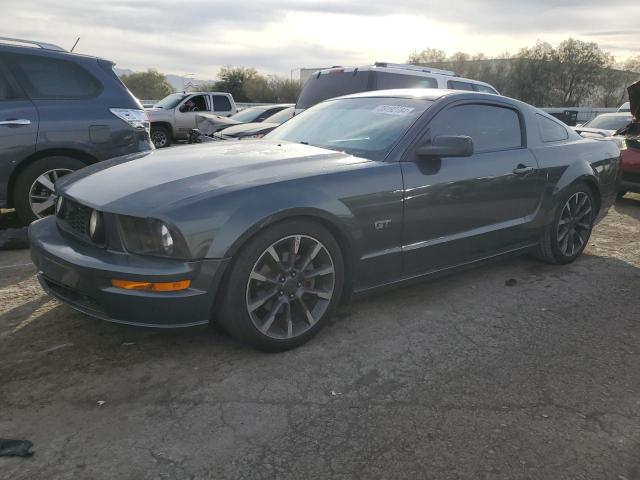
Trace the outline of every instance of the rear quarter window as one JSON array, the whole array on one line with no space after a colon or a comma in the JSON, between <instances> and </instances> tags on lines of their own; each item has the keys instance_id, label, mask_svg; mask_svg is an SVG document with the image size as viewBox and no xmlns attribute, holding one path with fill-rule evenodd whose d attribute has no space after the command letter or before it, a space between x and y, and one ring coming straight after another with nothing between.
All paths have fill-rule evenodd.
<instances>
[{"instance_id":1,"label":"rear quarter window","mask_svg":"<svg viewBox=\"0 0 640 480\"><path fill-rule=\"evenodd\" d=\"M473 84L466 82L452 80L448 80L447 83L447 87L450 89L459 90L474 91Z\"/></svg>"},{"instance_id":2,"label":"rear quarter window","mask_svg":"<svg viewBox=\"0 0 640 480\"><path fill-rule=\"evenodd\" d=\"M566 128L558 123L544 116L537 114L537 121L542 141L546 143L563 141L568 139L569 135Z\"/></svg>"},{"instance_id":3,"label":"rear quarter window","mask_svg":"<svg viewBox=\"0 0 640 480\"><path fill-rule=\"evenodd\" d=\"M213 107L213 111L228 111L232 110L232 107L228 97L220 95L212 95Z\"/></svg>"},{"instance_id":4,"label":"rear quarter window","mask_svg":"<svg viewBox=\"0 0 640 480\"><path fill-rule=\"evenodd\" d=\"M91 74L77 63L71 61L37 55L28 55L6 54L6 62L29 97L35 100L64 99L83 99L96 97L102 91L102 84Z\"/></svg>"}]
</instances>

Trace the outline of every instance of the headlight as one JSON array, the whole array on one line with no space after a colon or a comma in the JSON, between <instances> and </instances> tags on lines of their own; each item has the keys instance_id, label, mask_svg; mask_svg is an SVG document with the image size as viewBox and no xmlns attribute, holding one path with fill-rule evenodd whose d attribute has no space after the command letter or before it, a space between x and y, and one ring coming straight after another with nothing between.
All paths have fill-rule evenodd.
<instances>
[{"instance_id":1,"label":"headlight","mask_svg":"<svg viewBox=\"0 0 640 480\"><path fill-rule=\"evenodd\" d=\"M60 194L57 199L55 208L55 212L56 216L59 216L63 206L63 198Z\"/></svg>"},{"instance_id":2,"label":"headlight","mask_svg":"<svg viewBox=\"0 0 640 480\"><path fill-rule=\"evenodd\" d=\"M91 240L96 243L104 243L105 240L104 223L102 215L99 211L93 210L90 217L89 224L89 235Z\"/></svg>"},{"instance_id":3,"label":"headlight","mask_svg":"<svg viewBox=\"0 0 640 480\"><path fill-rule=\"evenodd\" d=\"M626 138L622 137L616 137L618 136L614 137L613 138L613 139L617 145L620 150L626 150L627 148L627 143Z\"/></svg>"},{"instance_id":4,"label":"headlight","mask_svg":"<svg viewBox=\"0 0 640 480\"><path fill-rule=\"evenodd\" d=\"M180 258L189 258L189 253L186 244L180 234L174 229L160 220L126 216L118 216L119 220L122 236L126 249L132 253L161 256L168 256Z\"/></svg>"}]
</instances>

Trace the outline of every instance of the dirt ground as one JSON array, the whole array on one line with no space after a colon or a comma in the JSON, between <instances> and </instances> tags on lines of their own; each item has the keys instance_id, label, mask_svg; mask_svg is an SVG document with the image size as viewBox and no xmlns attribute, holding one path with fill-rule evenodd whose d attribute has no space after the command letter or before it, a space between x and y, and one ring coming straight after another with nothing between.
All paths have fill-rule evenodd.
<instances>
[{"instance_id":1,"label":"dirt ground","mask_svg":"<svg viewBox=\"0 0 640 480\"><path fill-rule=\"evenodd\" d=\"M355 478L640 480L640 195L621 199L595 231L585 255L571 266L548 266L528 258L511 260L355 302L349 306L309 344L289 353L267 355L242 347L227 336L204 329L175 332L158 332L113 325L86 317L46 297L36 282L27 251L0 251L0 437L30 439L36 454L30 458L0 458L0 479L266 479Z\"/></svg>"}]
</instances>

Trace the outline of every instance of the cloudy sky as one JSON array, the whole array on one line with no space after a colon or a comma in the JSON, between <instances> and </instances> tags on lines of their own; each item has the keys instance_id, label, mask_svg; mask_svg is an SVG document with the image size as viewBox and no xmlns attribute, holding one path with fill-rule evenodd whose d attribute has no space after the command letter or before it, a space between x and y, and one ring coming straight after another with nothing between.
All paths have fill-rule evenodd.
<instances>
[{"instance_id":1,"label":"cloudy sky","mask_svg":"<svg viewBox=\"0 0 640 480\"><path fill-rule=\"evenodd\" d=\"M151 67L167 73L182 75L193 73L197 78L214 79L220 66L227 64L252 66L263 72L289 76L292 69L334 65L363 64L379 61L403 62L412 51L430 47L452 53L459 50L474 53L498 54L506 50L514 52L539 40L556 44L569 36L598 43L620 60L640 54L640 0L457 0L452 2L429 0L253 0L196 0L183 2L179 0L0 0L0 34L52 42L69 49L78 35L82 38L76 51L112 59L121 68L144 70Z\"/></svg>"}]
</instances>

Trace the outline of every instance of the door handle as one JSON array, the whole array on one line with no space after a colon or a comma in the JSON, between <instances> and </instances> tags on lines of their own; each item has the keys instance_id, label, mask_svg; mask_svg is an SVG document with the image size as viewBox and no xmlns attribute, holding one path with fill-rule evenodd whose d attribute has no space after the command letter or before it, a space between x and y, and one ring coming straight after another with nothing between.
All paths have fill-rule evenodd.
<instances>
[{"instance_id":1,"label":"door handle","mask_svg":"<svg viewBox=\"0 0 640 480\"><path fill-rule=\"evenodd\" d=\"M28 119L9 119L4 121L0 121L0 126L4 125L7 126L12 126L10 125L19 126L30 125L31 121Z\"/></svg>"},{"instance_id":2,"label":"door handle","mask_svg":"<svg viewBox=\"0 0 640 480\"><path fill-rule=\"evenodd\" d=\"M520 164L513 171L513 173L517 175L524 176L534 172L536 168L529 166L527 166Z\"/></svg>"}]
</instances>

